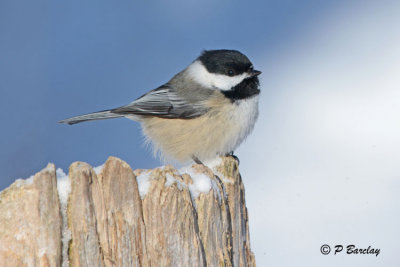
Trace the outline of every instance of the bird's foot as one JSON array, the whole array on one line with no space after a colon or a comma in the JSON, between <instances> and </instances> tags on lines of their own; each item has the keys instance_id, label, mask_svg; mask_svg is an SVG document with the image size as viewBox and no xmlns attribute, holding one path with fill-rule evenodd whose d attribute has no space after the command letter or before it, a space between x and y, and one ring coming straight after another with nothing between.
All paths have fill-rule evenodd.
<instances>
[{"instance_id":1,"label":"bird's foot","mask_svg":"<svg viewBox=\"0 0 400 267\"><path fill-rule=\"evenodd\" d=\"M197 164L205 165L202 163L203 162L199 160L196 156L192 156L193 161Z\"/></svg>"}]
</instances>

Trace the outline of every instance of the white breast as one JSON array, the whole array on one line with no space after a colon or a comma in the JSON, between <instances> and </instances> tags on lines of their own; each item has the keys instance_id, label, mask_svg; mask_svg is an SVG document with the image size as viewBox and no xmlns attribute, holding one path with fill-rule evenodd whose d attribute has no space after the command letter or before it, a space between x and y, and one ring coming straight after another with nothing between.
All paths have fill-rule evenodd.
<instances>
[{"instance_id":1,"label":"white breast","mask_svg":"<svg viewBox=\"0 0 400 267\"><path fill-rule=\"evenodd\" d=\"M226 132L226 141L227 139L226 148L226 152L234 151L244 140L251 132L253 129L256 121L258 117L258 105L259 95L252 96L253 97L237 101L232 105L231 118L232 127L229 132Z\"/></svg>"},{"instance_id":2,"label":"white breast","mask_svg":"<svg viewBox=\"0 0 400 267\"><path fill-rule=\"evenodd\" d=\"M172 158L182 162L186 162L195 156L201 160L209 160L214 158L219 155L224 155L235 150L237 147L252 131L258 115L258 95L250 98L236 101L232 103L221 95L221 102L225 103L214 106L214 112L209 112L202 116L192 119L166 119L155 117L146 118L142 120L143 132L147 139L153 143L155 153L161 151L165 158Z\"/></svg>"}]
</instances>

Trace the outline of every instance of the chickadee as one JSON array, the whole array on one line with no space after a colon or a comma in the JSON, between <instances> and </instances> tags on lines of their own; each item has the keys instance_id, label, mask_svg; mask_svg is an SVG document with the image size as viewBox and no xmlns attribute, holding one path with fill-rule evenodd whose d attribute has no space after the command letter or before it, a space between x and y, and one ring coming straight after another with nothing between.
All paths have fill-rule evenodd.
<instances>
[{"instance_id":1,"label":"chickadee","mask_svg":"<svg viewBox=\"0 0 400 267\"><path fill-rule=\"evenodd\" d=\"M160 150L167 157L171 157L181 162L185 162L192 159L197 163L214 158L219 155L226 155L232 153L237 147L252 131L258 115L259 83L258 76L261 72L254 69L252 64L246 56L235 50L209 50L204 52L186 68L173 77L169 82L145 94L129 104L116 108L74 117L60 121L60 123L73 124L88 121L124 117L140 122L145 138L153 143L155 153Z\"/></svg>"}]
</instances>

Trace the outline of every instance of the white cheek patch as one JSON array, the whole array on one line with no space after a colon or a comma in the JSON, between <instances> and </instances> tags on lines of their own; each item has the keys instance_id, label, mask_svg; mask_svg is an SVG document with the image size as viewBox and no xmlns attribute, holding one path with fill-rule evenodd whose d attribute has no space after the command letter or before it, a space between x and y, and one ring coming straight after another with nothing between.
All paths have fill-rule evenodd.
<instances>
[{"instance_id":1,"label":"white cheek patch","mask_svg":"<svg viewBox=\"0 0 400 267\"><path fill-rule=\"evenodd\" d=\"M224 75L218 74L210 74L212 82L214 83L214 86L222 90L229 90L233 87L237 85L241 82L246 78L248 77L247 73L242 73L244 74L234 76L232 77Z\"/></svg>"},{"instance_id":2,"label":"white cheek patch","mask_svg":"<svg viewBox=\"0 0 400 267\"><path fill-rule=\"evenodd\" d=\"M216 88L222 90L229 90L244 80L244 79L249 77L249 74L245 72L240 75L237 75L232 77L225 75L212 73L208 72L204 65L199 61L197 60L190 65L187 70L192 78L197 82L203 86L209 88Z\"/></svg>"}]
</instances>

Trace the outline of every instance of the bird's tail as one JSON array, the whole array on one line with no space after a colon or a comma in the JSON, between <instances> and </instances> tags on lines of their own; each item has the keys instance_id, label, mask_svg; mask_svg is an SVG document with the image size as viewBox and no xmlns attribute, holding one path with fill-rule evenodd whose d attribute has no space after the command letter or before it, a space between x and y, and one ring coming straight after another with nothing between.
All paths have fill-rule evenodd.
<instances>
[{"instance_id":1,"label":"bird's tail","mask_svg":"<svg viewBox=\"0 0 400 267\"><path fill-rule=\"evenodd\" d=\"M125 116L123 115L113 113L109 110L104 110L106 111L101 111L87 114L74 117L59 121L59 123L63 123L71 125L74 124L87 121L98 120L108 119L121 117Z\"/></svg>"}]
</instances>

